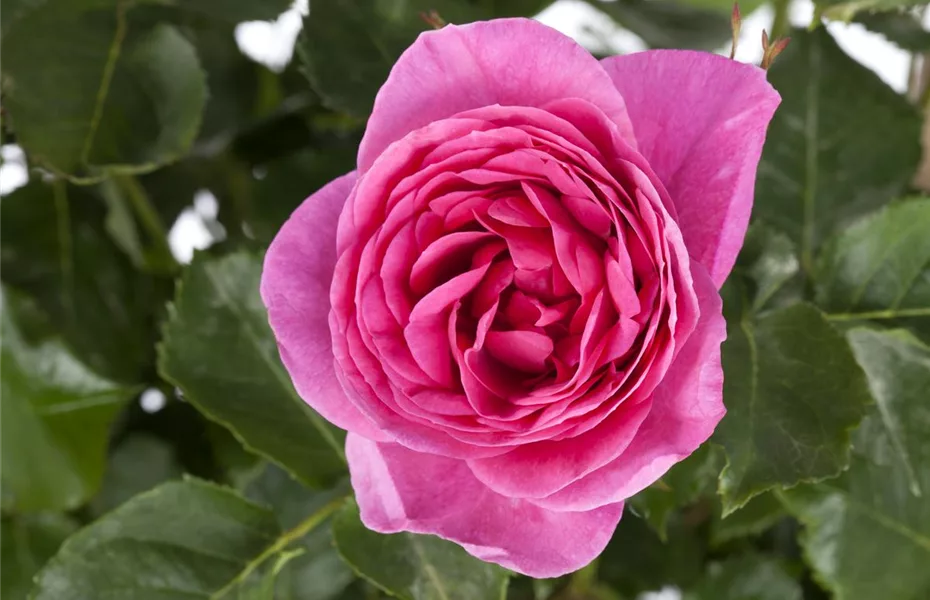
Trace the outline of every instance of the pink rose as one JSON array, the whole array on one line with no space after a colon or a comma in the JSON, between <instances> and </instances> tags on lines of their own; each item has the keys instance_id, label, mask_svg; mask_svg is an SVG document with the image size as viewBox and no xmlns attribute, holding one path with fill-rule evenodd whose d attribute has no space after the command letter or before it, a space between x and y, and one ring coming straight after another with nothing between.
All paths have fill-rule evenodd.
<instances>
[{"instance_id":1,"label":"pink rose","mask_svg":"<svg viewBox=\"0 0 930 600\"><path fill-rule=\"evenodd\" d=\"M711 54L685 51L652 51L598 61L567 37L532 20L506 19L425 32L399 59L377 97L358 156L358 169L330 183L306 200L283 227L267 253L261 289L282 358L302 398L332 423L349 431L346 448L352 480L364 524L375 531L431 533L455 542L478 557L535 577L557 576L584 566L603 550L621 516L624 500L647 486L706 441L723 415L720 345L726 334L718 291L740 250L750 213L756 169L769 120L780 100L760 69Z\"/></svg>"}]
</instances>

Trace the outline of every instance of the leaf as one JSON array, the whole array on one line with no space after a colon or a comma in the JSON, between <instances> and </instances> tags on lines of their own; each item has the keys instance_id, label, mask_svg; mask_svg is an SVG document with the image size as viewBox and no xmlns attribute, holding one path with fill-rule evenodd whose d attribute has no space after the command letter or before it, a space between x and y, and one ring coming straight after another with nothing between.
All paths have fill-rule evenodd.
<instances>
[{"instance_id":1,"label":"leaf","mask_svg":"<svg viewBox=\"0 0 930 600\"><path fill-rule=\"evenodd\" d=\"M809 274L813 271L813 257L824 238L834 231L842 230L857 218L899 196L913 175L920 157L920 120L914 108L870 71L845 54L823 27L811 32L793 30L790 44L769 72L769 80L782 96L782 102L769 128L757 179L754 216L777 227L798 244L802 269Z\"/></svg>"},{"instance_id":2,"label":"leaf","mask_svg":"<svg viewBox=\"0 0 930 600\"><path fill-rule=\"evenodd\" d=\"M277 348L259 294L261 259L244 251L217 258L199 253L182 275L159 348L159 370L163 377L182 390L186 398L207 416L228 428L250 449L277 462L312 486L324 486L338 480L346 471L343 447L344 433L330 425L299 398L278 356Z\"/></svg>"},{"instance_id":3,"label":"leaf","mask_svg":"<svg viewBox=\"0 0 930 600\"><path fill-rule=\"evenodd\" d=\"M727 42L731 36L729 13L732 8L732 2L723 12L710 8L699 6L697 1L684 3L665 0L585 0L590 4L611 18L619 25L637 35L651 48L689 48L707 50L715 50Z\"/></svg>"},{"instance_id":4,"label":"leaf","mask_svg":"<svg viewBox=\"0 0 930 600\"><path fill-rule=\"evenodd\" d=\"M31 159L57 172L79 179L99 177L103 169L116 169L125 172L145 172L176 159L186 151L196 135L206 97L206 84L193 47L176 29L164 23L146 29L130 25L131 4L125 0L106 0L73 3L62 0L51 0L20 12L15 26L2 37L4 106L8 110L18 140Z\"/></svg>"},{"instance_id":5,"label":"leaf","mask_svg":"<svg viewBox=\"0 0 930 600\"><path fill-rule=\"evenodd\" d=\"M649 524L627 510L624 514L612 539L598 560L598 579L620 592L624 598L638 598L641 593L654 591L670 585L685 590L693 585L701 576L707 550L702 536L697 535L690 515L675 513L669 518L666 539L662 540Z\"/></svg>"},{"instance_id":6,"label":"leaf","mask_svg":"<svg viewBox=\"0 0 930 600\"><path fill-rule=\"evenodd\" d=\"M815 0L815 12L830 19L849 22L855 15L862 12L886 11L903 7L915 6L925 4L927 0Z\"/></svg>"},{"instance_id":7,"label":"leaf","mask_svg":"<svg viewBox=\"0 0 930 600\"><path fill-rule=\"evenodd\" d=\"M919 198L895 203L875 213L841 233L826 246L818 265L818 275L815 285L817 301L836 320L879 319L893 326L911 327L930 340L930 222L930 198Z\"/></svg>"},{"instance_id":8,"label":"leaf","mask_svg":"<svg viewBox=\"0 0 930 600\"><path fill-rule=\"evenodd\" d=\"M0 439L5 509L26 512L73 509L84 503L98 489L103 473L109 428L119 411L137 391L97 375L76 359L57 339L48 336L43 324L22 298L5 290L3 297L1 350L3 367L0 380L3 402L2 435Z\"/></svg>"},{"instance_id":9,"label":"leaf","mask_svg":"<svg viewBox=\"0 0 930 600\"><path fill-rule=\"evenodd\" d=\"M798 275L799 269L795 244L784 234L759 222L752 225L747 232L746 238L737 260L736 271L754 283L752 310L758 311L764 308L778 295L779 291L787 287L790 281Z\"/></svg>"},{"instance_id":10,"label":"leaf","mask_svg":"<svg viewBox=\"0 0 930 600\"><path fill-rule=\"evenodd\" d=\"M667 539L667 524L672 513L676 510L697 502L703 495L714 492L715 484L723 462L722 453L719 448L708 443L703 445L684 460L675 465L657 482L630 499L630 507L653 527L663 541Z\"/></svg>"},{"instance_id":11,"label":"leaf","mask_svg":"<svg viewBox=\"0 0 930 600\"><path fill-rule=\"evenodd\" d=\"M506 596L508 573L496 565L485 563L471 556L459 546L434 536L405 533L385 535L368 530L361 522L357 505L353 502L346 505L334 519L333 526L334 539L339 552L358 574L390 594L404 600L503 600Z\"/></svg>"},{"instance_id":12,"label":"leaf","mask_svg":"<svg viewBox=\"0 0 930 600\"><path fill-rule=\"evenodd\" d=\"M535 15L552 0L513 0L506 2L491 0L408 0L404 2L385 2L381 0L330 0L318 3L304 20L303 30L296 47L305 75L328 107L366 119L371 111L374 98L397 59L406 48L412 44L420 33L430 28L420 14L435 11L445 22L459 24L488 19L499 16Z\"/></svg>"},{"instance_id":13,"label":"leaf","mask_svg":"<svg viewBox=\"0 0 930 600\"><path fill-rule=\"evenodd\" d=\"M172 6L182 10L204 15L215 21L224 21L230 25L234 25L244 21L251 21L262 20L269 21L275 19L293 4L293 0L158 0L158 3Z\"/></svg>"},{"instance_id":14,"label":"leaf","mask_svg":"<svg viewBox=\"0 0 930 600\"><path fill-rule=\"evenodd\" d=\"M117 446L110 457L101 489L91 503L91 509L95 515L103 515L138 494L146 491L168 480L181 478L182 469L175 459L174 450L171 445L157 437L146 434L136 434L125 440Z\"/></svg>"},{"instance_id":15,"label":"leaf","mask_svg":"<svg viewBox=\"0 0 930 600\"><path fill-rule=\"evenodd\" d=\"M106 234L104 226L105 213L102 204L86 190L57 181L50 184L33 181L4 198L0 206L0 273L4 282L30 295L47 315L78 358L100 375L123 382L134 383L150 378L154 365L155 320L169 294L170 281L139 273Z\"/></svg>"},{"instance_id":16,"label":"leaf","mask_svg":"<svg viewBox=\"0 0 930 600\"><path fill-rule=\"evenodd\" d=\"M930 571L925 567L930 561L930 505L924 492L930 488L930 414L927 403L927 391L930 387L930 348L903 331L878 332L857 328L849 333L857 357L863 364L876 397L876 404L856 434L853 457L849 471L839 479L812 486L804 486L781 494L787 506L807 528L802 540L805 555L820 582L844 600L917 600L930 596ZM918 489L925 495L914 495Z\"/></svg>"},{"instance_id":17,"label":"leaf","mask_svg":"<svg viewBox=\"0 0 930 600\"><path fill-rule=\"evenodd\" d=\"M780 501L772 493L765 493L756 496L749 500L744 506L725 517L717 513L711 523L711 543L716 546L721 545L736 539L759 535L773 526L786 515Z\"/></svg>"},{"instance_id":18,"label":"leaf","mask_svg":"<svg viewBox=\"0 0 930 600\"><path fill-rule=\"evenodd\" d=\"M282 600L324 600L338 596L356 578L350 568L344 563L333 545L331 528L328 521L315 528L295 543L293 548L300 553L294 556L280 569L275 578L275 591ZM348 495L351 491L347 484L340 484L333 489L322 492L309 490L296 481L285 471L268 463L245 488L244 495L252 501L272 507L282 528L286 529L298 526L307 514L315 512L334 500Z\"/></svg>"},{"instance_id":19,"label":"leaf","mask_svg":"<svg viewBox=\"0 0 930 600\"><path fill-rule=\"evenodd\" d=\"M0 596L6 600L25 600L32 585L32 578L45 562L56 553L60 545L77 527L74 521L66 516L53 513L41 513L36 515L20 515L9 517L5 516L0 524L0 560L3 575L0 581Z\"/></svg>"},{"instance_id":20,"label":"leaf","mask_svg":"<svg viewBox=\"0 0 930 600\"><path fill-rule=\"evenodd\" d=\"M293 529L282 533L271 512L246 500L231 490L201 481L190 480L166 483L151 491L138 496L69 538L58 553L37 576L32 600L96 600L100 598L138 598L170 600L199 596L219 599L267 598L256 594L269 579L267 572L287 559L291 544L325 520L343 501L334 501L313 513Z\"/></svg>"},{"instance_id":21,"label":"leaf","mask_svg":"<svg viewBox=\"0 0 930 600\"><path fill-rule=\"evenodd\" d=\"M416 0L400 3L388 3L375 0L332 0L328 2L320 2L304 20L303 28L295 49L301 60L304 73L327 106L364 118L371 112L374 98L400 54L429 26L421 18L419 13L436 9L448 22L467 22L445 11L442 1Z\"/></svg>"},{"instance_id":22,"label":"leaf","mask_svg":"<svg viewBox=\"0 0 930 600\"><path fill-rule=\"evenodd\" d=\"M870 421L879 419L883 431L874 435L881 443L887 442L898 459L897 464L907 476L912 494L921 497L925 491L930 495L930 489L921 484L921 473L930 472L930 430L926 426L930 419L928 400L930 396L930 349L905 331L878 331L862 328L854 328L847 334L856 357L866 373L876 404Z\"/></svg>"},{"instance_id":23,"label":"leaf","mask_svg":"<svg viewBox=\"0 0 930 600\"><path fill-rule=\"evenodd\" d=\"M699 584L692 589L685 592L682 600L801 600L803 596L801 587L798 581L788 573L784 566L776 559L754 554L746 554L720 562L710 563L706 574Z\"/></svg>"},{"instance_id":24,"label":"leaf","mask_svg":"<svg viewBox=\"0 0 930 600\"><path fill-rule=\"evenodd\" d=\"M256 239L269 244L289 216L312 191L322 188L326 183L354 169L358 146L354 139L346 143L316 144L319 148L304 150L265 165L264 177L255 183L251 197L251 210L246 220Z\"/></svg>"},{"instance_id":25,"label":"leaf","mask_svg":"<svg viewBox=\"0 0 930 600\"><path fill-rule=\"evenodd\" d=\"M0 7L0 33L10 26L10 24L28 11L42 4L45 0L6 0Z\"/></svg>"},{"instance_id":26,"label":"leaf","mask_svg":"<svg viewBox=\"0 0 930 600\"><path fill-rule=\"evenodd\" d=\"M860 13L855 16L854 22L861 24L871 31L880 34L893 43L905 50L920 52L930 49L930 31L924 28L918 15L907 12L875 12L873 13Z\"/></svg>"},{"instance_id":27,"label":"leaf","mask_svg":"<svg viewBox=\"0 0 930 600\"><path fill-rule=\"evenodd\" d=\"M724 288L728 336L722 347L724 378L724 399L728 412L716 430L714 441L726 447L727 464L720 476L719 488L725 516L743 505L752 497L766 490L835 476L848 466L850 438L849 430L859 423L870 399L864 376L845 340L812 305L803 303L772 311L753 319L745 310L745 293L735 280Z\"/></svg>"}]
</instances>

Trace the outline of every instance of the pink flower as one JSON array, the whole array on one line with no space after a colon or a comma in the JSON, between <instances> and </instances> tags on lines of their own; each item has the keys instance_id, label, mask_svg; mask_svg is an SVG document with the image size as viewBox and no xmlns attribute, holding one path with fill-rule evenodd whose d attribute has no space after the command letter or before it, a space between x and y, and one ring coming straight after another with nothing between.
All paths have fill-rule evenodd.
<instances>
[{"instance_id":1,"label":"pink flower","mask_svg":"<svg viewBox=\"0 0 930 600\"><path fill-rule=\"evenodd\" d=\"M347 457L362 519L371 530L432 533L462 545L470 554L532 576L553 577L580 568L602 552L620 518L624 500L653 482L708 438L723 415L720 345L726 334L718 289L731 269L745 234L765 129L780 99L760 69L708 53L658 50L597 61L569 38L532 20L512 19L453 26L422 34L398 61L377 97L358 156L358 168L308 197L281 230L267 253L261 291L286 366L302 398L334 424L348 430Z\"/></svg>"}]
</instances>

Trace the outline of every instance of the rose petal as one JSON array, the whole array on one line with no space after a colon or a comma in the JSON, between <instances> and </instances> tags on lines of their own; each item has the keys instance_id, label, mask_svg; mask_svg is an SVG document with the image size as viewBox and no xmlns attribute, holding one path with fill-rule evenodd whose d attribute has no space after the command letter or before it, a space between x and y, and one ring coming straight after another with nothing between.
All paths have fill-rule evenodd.
<instances>
[{"instance_id":1,"label":"rose petal","mask_svg":"<svg viewBox=\"0 0 930 600\"><path fill-rule=\"evenodd\" d=\"M679 224L691 255L707 268L715 285L720 286L730 272L743 241L751 210L756 172L768 123L780 101L779 95L767 81L764 70L709 53L672 50L655 50L603 59L602 63L623 96L633 123L640 151L663 182L677 208Z\"/></svg>"},{"instance_id":2,"label":"rose petal","mask_svg":"<svg viewBox=\"0 0 930 600\"><path fill-rule=\"evenodd\" d=\"M597 427L579 436L557 441L544 441L522 445L505 454L496 457L468 461L469 467L478 479L496 492L515 498L541 498L554 493L614 459L628 447L650 410L651 400L622 404Z\"/></svg>"},{"instance_id":3,"label":"rose petal","mask_svg":"<svg viewBox=\"0 0 930 600\"><path fill-rule=\"evenodd\" d=\"M449 25L437 31L424 32L399 58L377 96L358 155L359 170L364 173L392 142L425 125L470 109L493 105L539 106L556 99L572 97L583 98L600 107L620 128L632 142L633 136L622 98L591 54L566 36L536 21L528 19L498 19L459 26Z\"/></svg>"},{"instance_id":4,"label":"rose petal","mask_svg":"<svg viewBox=\"0 0 930 600\"><path fill-rule=\"evenodd\" d=\"M463 461L410 451L397 444L379 444L355 435L348 435L346 448L353 486L363 522L368 528L384 533L407 531L435 535L460 544L471 554L532 577L556 577L584 567L604 549L621 517L622 503L584 512L556 512L496 494L477 480Z\"/></svg>"},{"instance_id":5,"label":"rose petal","mask_svg":"<svg viewBox=\"0 0 930 600\"><path fill-rule=\"evenodd\" d=\"M506 365L518 370L530 373L539 373L545 369L546 361L553 351L553 342L548 336L533 331L519 330L508 330L506 331L490 331L487 335L487 347L490 354L499 361Z\"/></svg>"},{"instance_id":6,"label":"rose petal","mask_svg":"<svg viewBox=\"0 0 930 600\"><path fill-rule=\"evenodd\" d=\"M282 227L266 253L260 288L282 359L301 398L329 421L339 427L373 439L386 441L393 438L383 433L350 402L336 376L328 317L330 310L330 289L336 257L336 227L340 212L358 176L352 172L333 181L305 200Z\"/></svg>"},{"instance_id":7,"label":"rose petal","mask_svg":"<svg viewBox=\"0 0 930 600\"><path fill-rule=\"evenodd\" d=\"M699 264L692 264L692 273L701 313L699 322L654 393L652 410L640 428L633 442L615 460L550 496L532 502L553 510L589 510L623 500L642 490L660 477L673 465L687 456L708 439L725 412L722 400L723 375L720 360L720 345L726 336L726 325L721 312L722 302L708 274Z\"/></svg>"}]
</instances>

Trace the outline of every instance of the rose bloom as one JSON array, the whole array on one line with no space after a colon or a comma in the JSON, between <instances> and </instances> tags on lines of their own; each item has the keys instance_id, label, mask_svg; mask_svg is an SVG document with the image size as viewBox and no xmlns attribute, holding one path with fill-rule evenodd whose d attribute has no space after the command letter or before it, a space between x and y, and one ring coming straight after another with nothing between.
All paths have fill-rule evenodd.
<instances>
[{"instance_id":1,"label":"rose bloom","mask_svg":"<svg viewBox=\"0 0 930 600\"><path fill-rule=\"evenodd\" d=\"M329 421L347 430L346 453L362 521L374 531L430 533L458 543L471 554L533 577L553 577L578 569L601 553L621 517L624 500L651 484L708 438L723 415L720 348L726 332L718 289L733 266L749 221L755 176L768 122L780 100L761 69L711 54L687 51L650 51L598 61L571 39L530 19L506 19L424 32L397 62L377 96L358 155L357 170L338 178L308 198L284 225L266 254L261 291L284 362L301 397Z\"/></svg>"}]
</instances>

